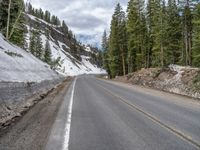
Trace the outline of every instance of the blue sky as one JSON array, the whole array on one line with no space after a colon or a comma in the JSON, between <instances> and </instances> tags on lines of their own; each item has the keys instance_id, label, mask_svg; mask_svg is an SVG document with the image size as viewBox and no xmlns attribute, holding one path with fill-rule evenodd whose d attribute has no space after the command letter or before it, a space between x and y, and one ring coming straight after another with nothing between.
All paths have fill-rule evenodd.
<instances>
[{"instance_id":1,"label":"blue sky","mask_svg":"<svg viewBox=\"0 0 200 150\"><path fill-rule=\"evenodd\" d=\"M34 7L41 8L45 10L48 10L53 14L57 15L60 19L65 20L68 25L77 36L77 37L81 37L80 39L94 45L101 43L101 37L104 30L104 29L109 30L110 23L111 19L115 6L117 2L120 2L125 10L128 2L128 0L27 0L32 3Z\"/></svg>"}]
</instances>

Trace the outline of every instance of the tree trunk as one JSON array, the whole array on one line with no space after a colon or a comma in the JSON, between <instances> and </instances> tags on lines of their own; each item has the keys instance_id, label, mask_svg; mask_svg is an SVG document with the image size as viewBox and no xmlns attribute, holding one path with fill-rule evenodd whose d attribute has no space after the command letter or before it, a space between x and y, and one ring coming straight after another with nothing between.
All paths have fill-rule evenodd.
<instances>
[{"instance_id":1,"label":"tree trunk","mask_svg":"<svg viewBox=\"0 0 200 150\"><path fill-rule=\"evenodd\" d=\"M7 25L6 37L7 41L9 37L9 33L10 21L10 14L11 4L11 0L9 0L8 11Z\"/></svg>"},{"instance_id":2,"label":"tree trunk","mask_svg":"<svg viewBox=\"0 0 200 150\"><path fill-rule=\"evenodd\" d=\"M161 63L162 69L164 66L164 54L163 43L161 41Z\"/></svg>"},{"instance_id":3,"label":"tree trunk","mask_svg":"<svg viewBox=\"0 0 200 150\"><path fill-rule=\"evenodd\" d=\"M126 73L126 66L125 61L124 52L122 50L122 57L123 69L123 74L125 77Z\"/></svg>"}]
</instances>

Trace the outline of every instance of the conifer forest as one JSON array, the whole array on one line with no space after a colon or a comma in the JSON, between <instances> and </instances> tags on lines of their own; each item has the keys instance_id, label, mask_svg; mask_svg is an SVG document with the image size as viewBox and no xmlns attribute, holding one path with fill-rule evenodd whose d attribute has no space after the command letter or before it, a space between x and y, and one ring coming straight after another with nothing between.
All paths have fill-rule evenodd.
<instances>
[{"instance_id":1,"label":"conifer forest","mask_svg":"<svg viewBox=\"0 0 200 150\"><path fill-rule=\"evenodd\" d=\"M112 19L110 27L110 34L104 32L102 40L102 48L104 52L104 65L111 78L118 76L125 75L143 68L159 67L164 68L171 64L186 66L200 67L200 4L199 0L130 0L126 12L122 8L120 4L117 4Z\"/></svg>"}]
</instances>

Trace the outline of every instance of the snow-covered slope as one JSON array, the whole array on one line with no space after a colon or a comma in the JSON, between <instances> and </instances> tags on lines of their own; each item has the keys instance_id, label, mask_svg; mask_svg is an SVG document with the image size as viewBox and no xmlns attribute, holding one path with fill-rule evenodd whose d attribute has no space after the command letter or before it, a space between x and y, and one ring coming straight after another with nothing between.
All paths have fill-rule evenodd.
<instances>
[{"instance_id":1,"label":"snow-covered slope","mask_svg":"<svg viewBox=\"0 0 200 150\"><path fill-rule=\"evenodd\" d=\"M40 82L44 80L51 80L56 79L62 77L50 69L49 66L38 59L31 54L20 48L7 42L1 34L0 35L0 81L7 82Z\"/></svg>"},{"instance_id":2,"label":"snow-covered slope","mask_svg":"<svg viewBox=\"0 0 200 150\"><path fill-rule=\"evenodd\" d=\"M65 39L67 35L65 35L60 31L59 30L59 26L55 26L50 24L45 21L28 14L28 18L29 16L30 22L33 21L39 23L42 28L42 26L44 27L45 25L45 28L40 29L41 39L42 37L43 46L44 48L47 38L45 32L45 30L52 30L49 40L50 45L53 59L61 58L61 66L57 71L63 75L72 76L83 74L104 74L107 72L106 71L98 67L95 64L91 63L92 56L91 55L87 55L79 54L81 59L82 60L79 60L73 56L70 52L75 50L71 49L70 48L70 47L65 40ZM28 32L27 35L27 41L29 41L30 34L31 30L37 30L33 27L35 26L27 25ZM86 53L95 54L90 48L91 47L86 47L82 50Z\"/></svg>"}]
</instances>

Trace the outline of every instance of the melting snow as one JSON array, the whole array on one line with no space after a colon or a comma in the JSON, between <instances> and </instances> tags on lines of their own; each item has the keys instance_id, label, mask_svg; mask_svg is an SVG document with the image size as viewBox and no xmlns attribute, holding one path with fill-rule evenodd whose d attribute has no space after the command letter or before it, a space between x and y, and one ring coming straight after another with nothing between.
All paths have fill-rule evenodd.
<instances>
[{"instance_id":1,"label":"melting snow","mask_svg":"<svg viewBox=\"0 0 200 150\"><path fill-rule=\"evenodd\" d=\"M65 44L59 41L57 41L59 45L56 44L56 42L52 41L52 36L49 41L52 53L53 60L54 59L58 59L56 58L60 57L62 62L61 66L57 71L62 74L69 76L74 76L82 74L106 74L106 71L102 69L97 67L97 66L92 64L89 60L92 59L88 56L81 55L83 56L81 56L82 60L83 61L79 61L75 58L69 53L63 50L65 49L61 48L64 46L69 49L69 47ZM43 46L45 46L45 43L47 39L45 35L43 34L41 34L42 42L43 42Z\"/></svg>"},{"instance_id":2,"label":"melting snow","mask_svg":"<svg viewBox=\"0 0 200 150\"><path fill-rule=\"evenodd\" d=\"M7 42L1 34L0 35L0 71L1 69L0 77L0 81L11 82L39 82L45 80L50 80L55 79L60 77L57 73L51 70L49 66L38 59L31 54L20 48ZM16 54L16 57L15 55L11 56L6 53L7 51L11 54Z\"/></svg>"}]
</instances>

